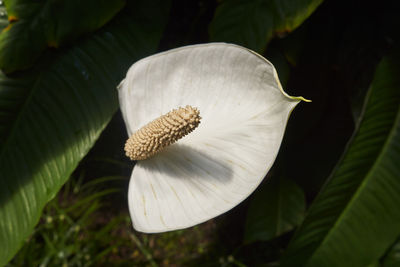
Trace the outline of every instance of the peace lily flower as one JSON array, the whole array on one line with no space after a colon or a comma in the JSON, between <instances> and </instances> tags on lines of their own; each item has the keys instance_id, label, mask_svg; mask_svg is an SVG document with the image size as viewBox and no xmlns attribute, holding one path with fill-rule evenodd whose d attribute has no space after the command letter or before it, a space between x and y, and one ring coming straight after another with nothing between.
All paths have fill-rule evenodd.
<instances>
[{"instance_id":1,"label":"peace lily flower","mask_svg":"<svg viewBox=\"0 0 400 267\"><path fill-rule=\"evenodd\" d=\"M213 43L183 47L151 56L136 63L132 66L118 88L121 111L130 137L125 146L127 156L137 161L131 176L128 195L129 208L134 228L142 232L162 232L190 227L215 217L231 209L250 195L265 177L276 157L281 143L288 118L293 108L302 100L308 101L301 97L291 97L283 91L275 69L271 63L256 53L240 46L222 43Z\"/></svg>"}]
</instances>

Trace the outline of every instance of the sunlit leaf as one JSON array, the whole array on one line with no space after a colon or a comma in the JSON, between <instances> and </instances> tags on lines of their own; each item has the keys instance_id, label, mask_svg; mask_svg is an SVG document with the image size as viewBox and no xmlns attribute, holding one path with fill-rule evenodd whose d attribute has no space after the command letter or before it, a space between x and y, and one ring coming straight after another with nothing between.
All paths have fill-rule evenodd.
<instances>
[{"instance_id":1,"label":"sunlit leaf","mask_svg":"<svg viewBox=\"0 0 400 267\"><path fill-rule=\"evenodd\" d=\"M210 26L210 36L212 41L220 41L229 42L241 45L261 53L274 34L284 34L293 30L312 14L317 7L321 4L323 0L226 0L221 3Z\"/></svg>"},{"instance_id":2,"label":"sunlit leaf","mask_svg":"<svg viewBox=\"0 0 400 267\"><path fill-rule=\"evenodd\" d=\"M53 1L49 0L40 2L28 0L5 0L8 16L10 23L6 29L1 32L0 37L0 69L6 72L10 72L29 67L46 47L58 47L65 42L70 41L85 33L91 32L101 27L113 17L124 5L125 0L109 1L88 0L84 1L75 0L63 1Z\"/></svg>"},{"instance_id":3,"label":"sunlit leaf","mask_svg":"<svg viewBox=\"0 0 400 267\"><path fill-rule=\"evenodd\" d=\"M400 178L400 112L399 108L400 98L400 79L398 74L400 70L400 53L393 53L381 62L376 72L364 109L358 129L349 144L347 150L329 180L311 207L307 216L289 245L287 252L283 259L283 266L366 266L377 261L394 241L400 232Z\"/></svg>"},{"instance_id":4,"label":"sunlit leaf","mask_svg":"<svg viewBox=\"0 0 400 267\"><path fill-rule=\"evenodd\" d=\"M38 221L44 205L54 196L76 167L78 163L91 147L118 107L116 87L130 66L135 60L152 53L157 49L167 14L167 2L153 1L143 1L143 8L137 2L132 12L122 14L102 31L69 49L63 54L53 56L53 63L35 67L34 72L24 73L11 77L0 74L0 245L0 266L2 266L12 257L23 242L27 238ZM155 7L151 13L147 12L149 5Z\"/></svg>"},{"instance_id":5,"label":"sunlit leaf","mask_svg":"<svg viewBox=\"0 0 400 267\"><path fill-rule=\"evenodd\" d=\"M256 194L250 205L247 217L245 232L245 238L246 242L261 241L267 241L272 239L293 229L300 224L304 216L305 206L305 201L304 194L301 188L292 181L284 178L280 178L272 181L266 185L259 191Z\"/></svg>"}]
</instances>

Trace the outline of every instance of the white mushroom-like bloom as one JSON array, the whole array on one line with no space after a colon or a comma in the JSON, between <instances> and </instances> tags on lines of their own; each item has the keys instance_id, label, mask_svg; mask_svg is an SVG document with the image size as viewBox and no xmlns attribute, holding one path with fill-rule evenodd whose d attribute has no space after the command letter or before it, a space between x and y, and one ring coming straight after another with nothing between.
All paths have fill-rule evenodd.
<instances>
[{"instance_id":1,"label":"white mushroom-like bloom","mask_svg":"<svg viewBox=\"0 0 400 267\"><path fill-rule=\"evenodd\" d=\"M264 178L271 167L277 155L291 110L304 98L289 96L283 91L275 69L271 63L258 54L240 46L222 43L212 43L201 45L187 46L151 56L139 61L132 66L118 88L120 106L130 139L125 147L128 156L134 159L143 159L136 163L131 176L128 195L129 208L134 228L139 231L151 233L168 231L190 227L217 216L233 208L251 194ZM183 133L180 137L185 136L175 143L178 138L165 136L171 131L179 131L179 122L174 129L175 121L181 121L183 126L189 123L190 117L193 123L192 130Z\"/></svg>"}]
</instances>

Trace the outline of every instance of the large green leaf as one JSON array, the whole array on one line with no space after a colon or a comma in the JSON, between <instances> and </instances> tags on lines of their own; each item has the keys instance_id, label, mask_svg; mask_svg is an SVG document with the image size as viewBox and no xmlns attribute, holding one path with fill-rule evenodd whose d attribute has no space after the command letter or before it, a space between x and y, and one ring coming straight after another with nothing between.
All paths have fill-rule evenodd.
<instances>
[{"instance_id":1,"label":"large green leaf","mask_svg":"<svg viewBox=\"0 0 400 267\"><path fill-rule=\"evenodd\" d=\"M289 179L282 178L278 179L275 179L267 184L256 193L251 203L248 211L245 232L245 242L262 241L267 241L276 237L293 229L300 224L304 216L305 206L305 198L302 189Z\"/></svg>"},{"instance_id":2,"label":"large green leaf","mask_svg":"<svg viewBox=\"0 0 400 267\"><path fill-rule=\"evenodd\" d=\"M210 26L210 37L212 41L221 41L235 43L244 46L260 53L263 51L271 37L275 34L290 32L299 26L306 19L310 16L317 7L321 4L323 0L224 0L217 9L215 16Z\"/></svg>"},{"instance_id":3,"label":"large green leaf","mask_svg":"<svg viewBox=\"0 0 400 267\"><path fill-rule=\"evenodd\" d=\"M129 66L136 60L156 51L167 16L167 1L142 1L143 8L136 3L132 10L128 9L103 30L95 35L67 50L61 55L52 55L51 64L45 63L35 66L34 71L11 77L0 75L0 246L0 266L4 265L14 254L31 232L38 221L44 205L54 196L76 167L78 163L91 147L118 107L116 87L125 74Z\"/></svg>"},{"instance_id":4,"label":"large green leaf","mask_svg":"<svg viewBox=\"0 0 400 267\"><path fill-rule=\"evenodd\" d=\"M377 70L370 90L367 99L359 127L348 146L347 150L327 183L311 207L303 223L290 243L282 262L284 266L366 266L377 261L400 233L400 178L400 75L400 53L395 53L383 59Z\"/></svg>"},{"instance_id":5,"label":"large green leaf","mask_svg":"<svg viewBox=\"0 0 400 267\"><path fill-rule=\"evenodd\" d=\"M10 23L6 29L1 32L0 37L0 68L6 72L10 72L29 67L39 56L47 46L56 47L81 35L96 30L102 26L107 22L123 7L125 0L116 0L112 1L102 0L87 0L83 1L77 0L60 1L50 0L35 1L29 0L5 0L8 16Z\"/></svg>"}]
</instances>

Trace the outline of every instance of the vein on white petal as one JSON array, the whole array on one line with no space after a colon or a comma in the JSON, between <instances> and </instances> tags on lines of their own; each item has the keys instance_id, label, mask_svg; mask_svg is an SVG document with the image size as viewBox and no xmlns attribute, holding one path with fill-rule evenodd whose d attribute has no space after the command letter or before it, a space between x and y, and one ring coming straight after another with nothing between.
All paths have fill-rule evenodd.
<instances>
[{"instance_id":1,"label":"vein on white petal","mask_svg":"<svg viewBox=\"0 0 400 267\"><path fill-rule=\"evenodd\" d=\"M214 210L221 210L216 205L216 203L223 203L227 201L226 199L223 199L218 191L220 191L220 187L216 188L208 184L209 180L214 180L217 182L216 178L211 176L205 179L207 177L202 176L202 173L200 173L195 169L191 169L197 173L194 175L186 168L180 168L185 177L183 179L187 184L191 188L196 189L198 193L197 193L200 198L201 202L200 207L206 207L206 214L209 214L206 218L211 218L213 214L215 217L215 211L210 215L210 207ZM217 176L219 173L213 173ZM204 218L198 222L204 221Z\"/></svg>"},{"instance_id":2,"label":"vein on white petal","mask_svg":"<svg viewBox=\"0 0 400 267\"><path fill-rule=\"evenodd\" d=\"M200 156L201 152L200 151L192 152L192 148L180 146L178 152L180 154L176 154L173 156L168 157L171 166L176 166L183 175L180 177L176 175L177 179L181 179L186 182L190 184L196 188L198 188L204 197L203 197L206 201L210 196L209 191L216 193L215 188L207 184L211 181L217 182L218 181L215 176L211 176L206 173L204 174L203 170L198 168L193 168L197 166L193 163L198 160L191 160L191 162L186 161L181 159L186 155L188 157L193 157L194 153ZM226 175L223 175L225 179L230 179L230 174L226 170L230 169L225 169ZM215 197L219 198L220 201L227 201L218 194L215 194ZM173 147L171 147L170 152L174 151ZM223 163L214 163L217 165ZM171 164L173 161L177 163ZM217 171L214 175L218 175Z\"/></svg>"},{"instance_id":3,"label":"vein on white petal","mask_svg":"<svg viewBox=\"0 0 400 267\"><path fill-rule=\"evenodd\" d=\"M199 222L199 213L197 212L192 204L188 205L189 203L193 201L192 196L194 195L196 196L195 200L198 207L201 209L205 206L200 203L202 202L198 200L198 196L204 195L204 189L194 186L189 182L193 182L189 179L191 173L186 172L184 168L181 168L182 162L179 158L174 158L174 156L167 153L168 156L165 156L165 152L159 156L159 161L162 161L164 166L164 176L167 176L165 180L170 186L174 193L178 198L183 208L186 212L188 218L191 218L192 221ZM181 186L178 190L178 193L175 189L175 187L180 184ZM200 193L192 193L196 188ZM185 198L185 201L180 200L179 194L183 198ZM186 193L190 193L189 197L185 197Z\"/></svg>"},{"instance_id":4,"label":"vein on white petal","mask_svg":"<svg viewBox=\"0 0 400 267\"><path fill-rule=\"evenodd\" d=\"M161 210L159 202L160 202L156 195L154 191L154 188L151 181L154 180L149 178L153 177L153 173L145 171L142 173L145 175L144 179L148 181L148 188L146 192L151 192L149 193L151 194L146 197L146 201L149 205L150 208L146 210L148 215L147 218L148 218L147 222L150 226L150 223L153 224L153 222L157 222L161 223L157 215L161 213Z\"/></svg>"},{"instance_id":5,"label":"vein on white petal","mask_svg":"<svg viewBox=\"0 0 400 267\"><path fill-rule=\"evenodd\" d=\"M220 202L222 201L215 199L209 197L211 196L207 194L208 197L204 199L205 204L206 203L210 203L211 204L213 209L212 211L214 216L228 210L233 207L232 206L231 201L225 202ZM238 196L234 197L229 189L229 185L228 187L224 186L226 187L221 187L222 190L222 188L226 191L221 191L219 190L215 192L214 192L213 196L218 198L222 197L219 195L222 194L231 195L234 200L234 203L237 203L237 199L243 200L247 195L248 194L243 194L243 192ZM193 176L192 174L192 181L197 185L200 181L201 182L200 186L207 186L209 191L213 188L209 188L206 184L203 183L204 180L196 180L203 177ZM182 169L183 173L187 173L186 169ZM203 221L207 219L211 217L206 218L206 217L201 221ZM214 174L218 176L218 173ZM232 182L236 183L236 181L232 181ZM263 178L262 176L260 180Z\"/></svg>"},{"instance_id":6,"label":"vein on white petal","mask_svg":"<svg viewBox=\"0 0 400 267\"><path fill-rule=\"evenodd\" d=\"M186 153L182 156L187 159L190 164L203 172L207 177L212 178L207 180L214 180L218 181L222 183L225 184L231 175L231 169L226 165L222 164L217 160L211 158L210 155L206 155L203 151L199 150L193 153L199 158L197 159L190 159L190 157L194 157L191 155L187 155L190 153ZM205 168L201 167L202 165L207 166L208 166L214 170L218 173L222 172L226 175L222 175L227 178L220 178L220 176L216 177L212 173L206 170ZM181 143L180 147L184 146Z\"/></svg>"},{"instance_id":7,"label":"vein on white petal","mask_svg":"<svg viewBox=\"0 0 400 267\"><path fill-rule=\"evenodd\" d=\"M213 149L214 153L219 153L219 155L225 155L225 157L226 161L231 163L235 161L235 165L233 166L237 166L245 170L253 176L255 176L255 174L248 170L249 169L243 166L249 166L249 163L244 161L241 157L238 156L234 153L226 151L224 151L217 147L208 143L204 144L208 146L208 147ZM244 185L249 182L248 179L249 176L245 177L237 175L235 177ZM234 161L230 160L233 158L237 159ZM262 176L263 177L258 177L261 179L264 177Z\"/></svg>"},{"instance_id":8,"label":"vein on white petal","mask_svg":"<svg viewBox=\"0 0 400 267\"><path fill-rule=\"evenodd\" d=\"M265 156L265 148L255 147L252 146L252 141L241 138L234 138L235 135L225 137L219 136L214 136L207 142L209 146L215 148L215 153L221 153L227 155L227 157L235 157L243 163L247 165L253 165L254 161L250 159L244 159L244 157L241 157L241 154L234 153L234 149L245 152L249 152L255 154L254 158L262 156ZM240 136L235 136L238 137Z\"/></svg>"},{"instance_id":9,"label":"vein on white petal","mask_svg":"<svg viewBox=\"0 0 400 267\"><path fill-rule=\"evenodd\" d=\"M233 183L237 186L242 188L248 186L248 181L236 172L235 173L235 169L227 168L226 165L232 166L232 161L228 161L234 157L239 161L242 161L240 157L236 157L234 153L230 153L221 147L218 147L213 150L209 151L209 148L199 150L204 152L204 155L208 154L218 158L220 163L217 164L221 166L227 170L229 170L230 179L226 179L221 181L220 178L216 178L222 176L218 170L213 172L214 179L216 179L220 181L218 189L220 189L215 193L221 194L225 194L230 197L227 200L225 197L225 202L232 203L232 199L237 199L238 193L240 196L244 193L240 193L233 190L228 190ZM249 166L249 163L243 161L243 165ZM199 166L203 164L196 164L194 166L203 169ZM236 166L242 166L240 163L236 162ZM222 162L226 162L225 164L221 164ZM222 154L227 155L222 157ZM204 165L208 166L205 162ZM248 168L244 167L247 171ZM260 177L261 180L264 177ZM239 182L239 184L236 183Z\"/></svg>"},{"instance_id":10,"label":"vein on white petal","mask_svg":"<svg viewBox=\"0 0 400 267\"><path fill-rule=\"evenodd\" d=\"M182 209L186 214L186 216L190 221L195 222L199 220L194 208L189 209L188 211L187 206L188 205L184 205L188 202L193 202L193 200L196 204L197 205L192 205L195 203L193 203L189 205L188 206L192 207L197 206L201 209L202 207L199 203L198 199L196 196L190 189L184 181L183 179L178 179L174 180L170 179L165 179L165 183L168 184L169 187L175 196L182 208ZM162 161L165 169L171 168L171 166L169 162L164 162L164 159L160 159L161 163ZM185 198L185 194L188 194L189 192L189 197L186 197L187 202L186 201L182 201L181 197ZM180 188L175 188L178 183L180 186ZM171 184L173 181L174 185Z\"/></svg>"},{"instance_id":11,"label":"vein on white petal","mask_svg":"<svg viewBox=\"0 0 400 267\"><path fill-rule=\"evenodd\" d=\"M176 217L173 215L180 211L178 210L172 210L171 208L173 207L173 203L170 202L170 198L168 197L168 193L165 188L169 188L162 185L166 183L166 180L164 176L163 178L162 168L159 161L156 161L154 165L156 171L157 171L155 179L152 179L156 185L157 187L157 191L161 198L157 200L163 208L160 209L161 213L160 218L163 224L167 227L169 227L166 225L170 224L174 225L178 222L175 222Z\"/></svg>"},{"instance_id":12,"label":"vein on white petal","mask_svg":"<svg viewBox=\"0 0 400 267\"><path fill-rule=\"evenodd\" d=\"M145 225L148 219L147 215L146 202L146 197L143 192L145 192L143 186L135 180L134 175L133 171L131 177L129 184L128 195L129 210L133 221L133 224L136 229L140 229L141 225ZM136 168L135 172L139 172Z\"/></svg>"},{"instance_id":13,"label":"vein on white petal","mask_svg":"<svg viewBox=\"0 0 400 267\"><path fill-rule=\"evenodd\" d=\"M178 225L182 224L182 220L190 220L191 216L190 214L184 215L186 209L185 208L179 196L183 193L179 188L178 184L174 183L174 186L170 185L168 177L165 176L164 167L160 167L161 173L155 173L152 169L156 166L153 164L147 166L147 173L153 174L141 182L150 183L155 180L159 180L159 182L164 182L170 186L166 187L162 186L160 190L166 195L166 199L156 199L157 204L162 201L165 206L168 203L178 209L171 211L170 216L165 217L163 212L170 209L163 209L153 210L152 212L157 213L156 217L160 217L164 215L165 219L164 223L166 223L167 227L173 229ZM161 232L164 227L160 227L158 224L154 225L154 221L149 221L145 227L141 230ZM152 192L146 191L143 193L147 195L148 198L152 198ZM178 189L179 194L174 190L178 185L177 191ZM168 188L172 190L168 192ZM178 208L180 206L184 209ZM187 221L183 221L184 223ZM176 201L173 200L176 199Z\"/></svg>"}]
</instances>

